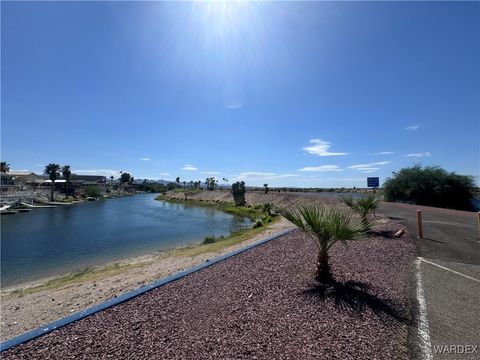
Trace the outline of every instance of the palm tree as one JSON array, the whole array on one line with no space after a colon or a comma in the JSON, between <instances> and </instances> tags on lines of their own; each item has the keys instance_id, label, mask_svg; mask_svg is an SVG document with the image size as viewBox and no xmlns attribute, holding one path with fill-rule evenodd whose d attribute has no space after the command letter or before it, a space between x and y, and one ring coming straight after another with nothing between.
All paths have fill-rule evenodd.
<instances>
[{"instance_id":1,"label":"palm tree","mask_svg":"<svg viewBox=\"0 0 480 360\"><path fill-rule=\"evenodd\" d=\"M10 165L5 161L1 161L0 164L0 172L2 172L6 173L10 171Z\"/></svg>"},{"instance_id":2,"label":"palm tree","mask_svg":"<svg viewBox=\"0 0 480 360\"><path fill-rule=\"evenodd\" d=\"M52 163L53 164L50 164L45 167L44 174L49 176L49 178L52 182L51 195L51 200L53 203L54 199L55 181L60 175L60 165Z\"/></svg>"},{"instance_id":3,"label":"palm tree","mask_svg":"<svg viewBox=\"0 0 480 360\"><path fill-rule=\"evenodd\" d=\"M339 198L340 201L349 207L360 215L362 219L362 223L365 231L369 230L372 226L368 220L368 214L375 211L378 207L381 200L381 197L374 194L371 194L365 197L353 198L353 196L344 196Z\"/></svg>"},{"instance_id":4,"label":"palm tree","mask_svg":"<svg viewBox=\"0 0 480 360\"><path fill-rule=\"evenodd\" d=\"M66 190L65 189L66 195L66 199L68 199L68 186L71 178L71 174L70 165L66 165L62 167L62 174L66 182L65 184Z\"/></svg>"},{"instance_id":5,"label":"palm tree","mask_svg":"<svg viewBox=\"0 0 480 360\"><path fill-rule=\"evenodd\" d=\"M313 204L305 204L291 210L287 209L280 209L280 214L295 225L313 240L318 248L318 257L315 277L318 282L329 284L333 282L333 278L330 270L328 252L333 245L339 241L346 243L347 240L352 240L359 237L364 232L361 223L354 218L354 214L338 207L332 206Z\"/></svg>"}]
</instances>

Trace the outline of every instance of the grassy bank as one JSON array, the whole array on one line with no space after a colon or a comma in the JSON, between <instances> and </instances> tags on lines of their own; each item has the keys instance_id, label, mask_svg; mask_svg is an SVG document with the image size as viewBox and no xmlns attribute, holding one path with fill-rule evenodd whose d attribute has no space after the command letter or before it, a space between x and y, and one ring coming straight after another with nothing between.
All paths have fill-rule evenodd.
<instances>
[{"instance_id":1,"label":"grassy bank","mask_svg":"<svg viewBox=\"0 0 480 360\"><path fill-rule=\"evenodd\" d=\"M199 245L194 245L179 249L174 252L174 256L194 256L205 253L219 251L225 248L242 242L250 238L263 232L268 224L273 224L279 220L280 216L267 214L264 210L262 205L235 206L234 204L230 203L215 201L209 201L194 199L184 199L182 200L159 195L156 200L206 207L211 207L233 215L246 217L253 221L252 228L245 229L231 234L229 236L216 238L212 237L206 237L203 243Z\"/></svg>"},{"instance_id":2,"label":"grassy bank","mask_svg":"<svg viewBox=\"0 0 480 360\"><path fill-rule=\"evenodd\" d=\"M218 209L230 214L239 216L246 217L252 220L255 220L263 216L264 213L261 205L251 206L235 206L234 204L230 203L215 201L208 201L193 199L179 199L167 197L163 195L160 195L155 198L157 200L165 201L173 203L186 204L205 207L210 207Z\"/></svg>"},{"instance_id":3,"label":"grassy bank","mask_svg":"<svg viewBox=\"0 0 480 360\"><path fill-rule=\"evenodd\" d=\"M233 233L226 237L217 238L214 242L206 244L204 243L197 245L188 246L183 248L178 249L174 251L174 256L191 256L191 257L206 253L213 252L217 252L222 250L230 246L238 244L243 242L261 233L266 230L267 226L261 226L255 228L247 229L237 232ZM269 224L273 224L280 220L281 216L276 216L271 218L271 220Z\"/></svg>"},{"instance_id":4,"label":"grassy bank","mask_svg":"<svg viewBox=\"0 0 480 360\"><path fill-rule=\"evenodd\" d=\"M81 282L98 280L116 275L131 269L143 267L149 264L151 262L143 262L145 263L122 264L115 263L114 265L102 268L97 268L89 267L48 281L39 285L16 290L15 290L10 294L22 297L21 296L46 290L50 290Z\"/></svg>"}]
</instances>

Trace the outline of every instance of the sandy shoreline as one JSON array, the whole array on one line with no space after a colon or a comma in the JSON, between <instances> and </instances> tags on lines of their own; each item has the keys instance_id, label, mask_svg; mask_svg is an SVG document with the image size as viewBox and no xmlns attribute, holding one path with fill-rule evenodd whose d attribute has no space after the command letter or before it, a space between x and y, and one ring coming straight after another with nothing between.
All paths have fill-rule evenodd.
<instances>
[{"instance_id":1,"label":"sandy shoreline","mask_svg":"<svg viewBox=\"0 0 480 360\"><path fill-rule=\"evenodd\" d=\"M24 289L44 285L49 281L58 278L53 277L17 285L1 289L0 326L1 330L0 337L2 342L16 336L109 299L147 284L174 273L245 246L264 238L292 227L285 219L281 219L273 224L266 226L261 232L238 244L227 247L219 251L203 253L195 256L179 255L176 249L169 250L109 263L97 268L98 273L90 274L88 279L73 280L58 288L38 290L34 292L24 291Z\"/></svg>"}]
</instances>

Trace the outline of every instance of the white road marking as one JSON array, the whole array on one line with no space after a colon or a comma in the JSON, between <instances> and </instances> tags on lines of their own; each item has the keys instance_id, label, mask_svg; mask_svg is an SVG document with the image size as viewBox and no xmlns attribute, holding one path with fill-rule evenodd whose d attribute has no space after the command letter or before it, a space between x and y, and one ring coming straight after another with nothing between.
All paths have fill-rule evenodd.
<instances>
[{"instance_id":1,"label":"white road marking","mask_svg":"<svg viewBox=\"0 0 480 360\"><path fill-rule=\"evenodd\" d=\"M466 278L477 282L480 283L480 280L464 274L451 269L435 263L425 259L421 257L418 257L419 261L423 261L424 262L435 266L445 270L448 271L449 271L458 275Z\"/></svg>"},{"instance_id":2,"label":"white road marking","mask_svg":"<svg viewBox=\"0 0 480 360\"><path fill-rule=\"evenodd\" d=\"M420 266L423 259L419 257L416 261L416 266L417 270L416 275L417 284L416 293L419 306L419 311L418 332L420 339L420 346L422 353L422 359L428 360L432 360L433 358L431 343L427 318L426 302L422 283L421 268Z\"/></svg>"}]
</instances>

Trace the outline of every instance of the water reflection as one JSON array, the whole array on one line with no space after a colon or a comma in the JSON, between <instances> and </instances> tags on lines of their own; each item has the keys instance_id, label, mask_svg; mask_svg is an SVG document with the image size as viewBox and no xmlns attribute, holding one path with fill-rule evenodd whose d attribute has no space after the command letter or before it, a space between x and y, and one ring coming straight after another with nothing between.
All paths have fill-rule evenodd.
<instances>
[{"instance_id":1,"label":"water reflection","mask_svg":"<svg viewBox=\"0 0 480 360\"><path fill-rule=\"evenodd\" d=\"M230 229L247 224L249 220L234 216L212 208L156 201L153 194L144 194L130 197L65 206L49 209L36 209L28 213L24 213L2 218L1 237L1 276L2 286L8 286L20 282L33 280L86 267L168 248L202 241L205 236L224 236L230 234Z\"/></svg>"}]
</instances>

